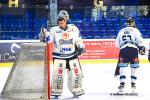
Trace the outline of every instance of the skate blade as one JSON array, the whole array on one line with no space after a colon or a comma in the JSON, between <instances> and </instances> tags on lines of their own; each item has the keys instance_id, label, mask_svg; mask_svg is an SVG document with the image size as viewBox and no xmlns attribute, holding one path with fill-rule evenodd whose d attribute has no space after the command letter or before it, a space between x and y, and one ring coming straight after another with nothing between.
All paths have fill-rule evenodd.
<instances>
[{"instance_id":1,"label":"skate blade","mask_svg":"<svg viewBox=\"0 0 150 100\"><path fill-rule=\"evenodd\" d=\"M138 96L138 93L110 93L111 96Z\"/></svg>"},{"instance_id":2,"label":"skate blade","mask_svg":"<svg viewBox=\"0 0 150 100\"><path fill-rule=\"evenodd\" d=\"M51 95L51 99L59 99L60 96L55 96L57 95L53 96L55 95Z\"/></svg>"},{"instance_id":3,"label":"skate blade","mask_svg":"<svg viewBox=\"0 0 150 100\"><path fill-rule=\"evenodd\" d=\"M62 95L59 94L51 94L52 99L57 99Z\"/></svg>"},{"instance_id":4,"label":"skate blade","mask_svg":"<svg viewBox=\"0 0 150 100\"><path fill-rule=\"evenodd\" d=\"M80 93L79 94L75 94L74 93L73 98L78 98L86 93Z\"/></svg>"}]
</instances>

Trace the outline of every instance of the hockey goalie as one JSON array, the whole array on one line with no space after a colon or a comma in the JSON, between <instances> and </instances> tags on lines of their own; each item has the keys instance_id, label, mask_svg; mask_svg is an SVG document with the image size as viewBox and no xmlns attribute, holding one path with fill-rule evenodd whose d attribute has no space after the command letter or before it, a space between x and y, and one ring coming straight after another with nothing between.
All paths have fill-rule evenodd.
<instances>
[{"instance_id":1,"label":"hockey goalie","mask_svg":"<svg viewBox=\"0 0 150 100\"><path fill-rule=\"evenodd\" d=\"M63 10L61 10L58 15L58 26L55 26L47 30L48 29L42 28L41 31L41 40L45 42L51 43L52 41L53 45L53 51L52 55L53 59L53 65L54 65L52 78L51 82L51 96L57 97L61 96L63 87L63 83L64 75L65 70L67 70L68 78L68 87L71 93L76 97L80 96L84 94L84 90L82 88L82 77L83 77L81 68L78 57L80 55L85 51L84 48L82 38L80 37L80 33L77 27L73 24L67 24L67 22L69 19L69 15L67 11Z\"/></svg>"}]
</instances>

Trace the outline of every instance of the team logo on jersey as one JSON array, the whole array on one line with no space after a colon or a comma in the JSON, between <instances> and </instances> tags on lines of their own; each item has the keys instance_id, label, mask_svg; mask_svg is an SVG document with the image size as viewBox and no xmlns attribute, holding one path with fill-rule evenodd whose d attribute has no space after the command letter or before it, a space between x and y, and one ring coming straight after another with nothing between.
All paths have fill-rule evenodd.
<instances>
[{"instance_id":1,"label":"team logo on jersey","mask_svg":"<svg viewBox=\"0 0 150 100\"><path fill-rule=\"evenodd\" d=\"M67 33L62 33L62 38L65 40L69 39L69 34Z\"/></svg>"}]
</instances>

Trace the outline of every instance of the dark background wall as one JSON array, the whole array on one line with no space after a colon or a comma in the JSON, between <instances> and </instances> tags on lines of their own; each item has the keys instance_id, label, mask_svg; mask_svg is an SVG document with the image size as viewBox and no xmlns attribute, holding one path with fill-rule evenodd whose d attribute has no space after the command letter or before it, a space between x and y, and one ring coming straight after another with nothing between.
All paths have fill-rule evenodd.
<instances>
[{"instance_id":1,"label":"dark background wall","mask_svg":"<svg viewBox=\"0 0 150 100\"><path fill-rule=\"evenodd\" d=\"M130 5L128 6L133 5L150 5L150 0L102 0L104 1L104 5L108 6L117 5ZM58 3L59 7L64 7L72 5L80 7L87 6L93 6L93 0L58 0ZM19 0L19 4L23 4L34 5L46 5L48 4L48 0ZM9 0L0 0L0 3L4 3L7 4Z\"/></svg>"}]
</instances>

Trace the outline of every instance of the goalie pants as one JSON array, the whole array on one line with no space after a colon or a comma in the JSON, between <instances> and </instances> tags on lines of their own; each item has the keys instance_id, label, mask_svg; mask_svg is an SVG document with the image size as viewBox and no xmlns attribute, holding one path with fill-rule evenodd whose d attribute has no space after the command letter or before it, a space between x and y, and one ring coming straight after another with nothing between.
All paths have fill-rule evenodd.
<instances>
[{"instance_id":1,"label":"goalie pants","mask_svg":"<svg viewBox=\"0 0 150 100\"><path fill-rule=\"evenodd\" d=\"M120 83L123 82L125 82L126 77L125 72L127 70L125 70L128 65L130 64L131 70L131 81L132 83L136 83L137 78L136 73L137 73L137 69L139 66L139 65L138 50L135 48L129 47L127 47L120 50L118 65L120 68L119 73L120 71Z\"/></svg>"},{"instance_id":2,"label":"goalie pants","mask_svg":"<svg viewBox=\"0 0 150 100\"><path fill-rule=\"evenodd\" d=\"M67 68L68 80L68 88L72 94L76 95L81 94L83 94L80 92L83 92L82 87L82 77L83 77L80 64L78 58L74 57L76 58L68 59L60 59L54 58L53 61L53 65L54 65L53 69L53 73L51 83L52 81L51 86L51 95L61 95L62 93L63 86L64 74L64 73Z\"/></svg>"}]
</instances>

